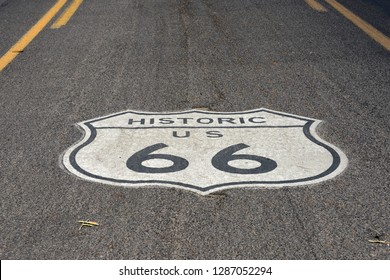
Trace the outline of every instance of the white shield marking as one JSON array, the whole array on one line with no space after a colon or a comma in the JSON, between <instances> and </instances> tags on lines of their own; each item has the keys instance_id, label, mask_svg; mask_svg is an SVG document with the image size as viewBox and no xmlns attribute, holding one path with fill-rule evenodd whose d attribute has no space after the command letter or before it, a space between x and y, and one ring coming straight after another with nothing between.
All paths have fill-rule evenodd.
<instances>
[{"instance_id":1,"label":"white shield marking","mask_svg":"<svg viewBox=\"0 0 390 280\"><path fill-rule=\"evenodd\" d=\"M238 187L277 187L303 185L321 182L334 177L342 172L347 167L347 159L342 151L316 136L315 129L320 121L304 117L263 109L258 109L253 111L226 113L194 110L175 113L153 113L128 111L83 122L78 124L85 132L84 138L65 152L63 159L64 166L72 173L85 179L108 184L132 187L143 186L170 186L192 190L202 194L206 194L223 189Z\"/></svg>"}]
</instances>

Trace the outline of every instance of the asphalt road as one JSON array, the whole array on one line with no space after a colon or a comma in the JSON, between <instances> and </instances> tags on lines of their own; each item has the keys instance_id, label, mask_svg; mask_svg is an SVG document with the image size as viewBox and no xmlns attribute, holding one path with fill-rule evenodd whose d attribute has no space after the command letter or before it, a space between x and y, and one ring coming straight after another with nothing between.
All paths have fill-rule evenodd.
<instances>
[{"instance_id":1,"label":"asphalt road","mask_svg":"<svg viewBox=\"0 0 390 280\"><path fill-rule=\"evenodd\" d=\"M390 241L390 52L325 1L319 0L328 12L318 12L302 0L163 0L159 1L127 0L84 0L67 24L57 29L49 28L71 1L49 23L0 73L0 259L390 259L390 246L383 243L372 243L368 240ZM321 137L339 148L348 156L349 164L345 171L333 179L313 185L275 189L237 188L206 196L175 188L159 187L126 188L82 180L63 169L60 162L62 153L81 138L82 134L73 124L86 120L126 110L161 112L205 108L212 111L232 112L263 108L324 120L317 132ZM0 57L4 54L58 1L54 0L0 0ZM386 36L390 36L390 6L387 0L337 0L344 6ZM79 228L79 219L97 220L100 226Z\"/></svg>"}]
</instances>

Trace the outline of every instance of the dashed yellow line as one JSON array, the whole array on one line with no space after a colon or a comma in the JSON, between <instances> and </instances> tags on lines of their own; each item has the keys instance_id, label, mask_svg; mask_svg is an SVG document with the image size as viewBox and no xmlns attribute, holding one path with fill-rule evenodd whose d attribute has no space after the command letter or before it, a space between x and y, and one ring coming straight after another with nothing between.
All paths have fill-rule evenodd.
<instances>
[{"instance_id":1,"label":"dashed yellow line","mask_svg":"<svg viewBox=\"0 0 390 280\"><path fill-rule=\"evenodd\" d=\"M82 4L83 0L74 0L72 3L61 15L54 23L51 27L53 29L57 29L65 25L73 15L79 7Z\"/></svg>"},{"instance_id":2,"label":"dashed yellow line","mask_svg":"<svg viewBox=\"0 0 390 280\"><path fill-rule=\"evenodd\" d=\"M10 50L0 58L0 72L19 54L23 51L26 47L42 30L64 5L68 0L59 0L33 27L15 44L10 48Z\"/></svg>"},{"instance_id":3,"label":"dashed yellow line","mask_svg":"<svg viewBox=\"0 0 390 280\"><path fill-rule=\"evenodd\" d=\"M385 35L359 17L342 5L336 1L334 0L325 0L325 1L344 16L354 24L362 30L369 36L379 44L385 48L386 50L390 51L390 38Z\"/></svg>"},{"instance_id":4,"label":"dashed yellow line","mask_svg":"<svg viewBox=\"0 0 390 280\"><path fill-rule=\"evenodd\" d=\"M319 12L326 12L328 11L325 7L315 0L305 0L306 3L313 9Z\"/></svg>"}]
</instances>

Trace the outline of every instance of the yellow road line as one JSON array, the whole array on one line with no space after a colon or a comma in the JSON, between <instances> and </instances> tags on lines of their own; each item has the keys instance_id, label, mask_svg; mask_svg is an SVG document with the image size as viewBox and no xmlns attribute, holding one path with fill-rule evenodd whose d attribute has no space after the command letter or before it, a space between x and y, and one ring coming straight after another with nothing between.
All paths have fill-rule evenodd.
<instances>
[{"instance_id":1,"label":"yellow road line","mask_svg":"<svg viewBox=\"0 0 390 280\"><path fill-rule=\"evenodd\" d=\"M325 1L344 16L362 30L369 36L387 50L390 51L390 38L385 35L379 31L371 25L350 11L345 7L334 0L325 0Z\"/></svg>"},{"instance_id":2,"label":"yellow road line","mask_svg":"<svg viewBox=\"0 0 390 280\"><path fill-rule=\"evenodd\" d=\"M17 55L23 51L26 47L40 32L58 12L68 0L59 0L39 21L15 44L11 47L9 51L0 58L0 71L2 71Z\"/></svg>"},{"instance_id":3,"label":"yellow road line","mask_svg":"<svg viewBox=\"0 0 390 280\"><path fill-rule=\"evenodd\" d=\"M53 29L57 29L65 25L66 25L69 20L73 15L79 7L82 4L83 0L74 0L72 3L61 15L54 23L51 27Z\"/></svg>"},{"instance_id":4,"label":"yellow road line","mask_svg":"<svg viewBox=\"0 0 390 280\"><path fill-rule=\"evenodd\" d=\"M313 9L319 12L326 12L328 11L325 7L315 0L305 0L306 3Z\"/></svg>"}]
</instances>

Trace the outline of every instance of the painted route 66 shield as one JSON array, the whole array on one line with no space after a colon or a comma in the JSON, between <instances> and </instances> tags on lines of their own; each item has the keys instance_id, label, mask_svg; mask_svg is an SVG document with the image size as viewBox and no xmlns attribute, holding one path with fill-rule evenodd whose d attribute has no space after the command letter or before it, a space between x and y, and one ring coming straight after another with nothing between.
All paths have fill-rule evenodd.
<instances>
[{"instance_id":1,"label":"painted route 66 shield","mask_svg":"<svg viewBox=\"0 0 390 280\"><path fill-rule=\"evenodd\" d=\"M263 109L250 111L227 113L194 110L174 113L155 113L128 111L86 121L78 124L85 132L84 138L65 152L63 159L64 166L72 173L82 178L102 183L131 187L144 186L168 186L182 188L205 194L219 190L236 187L276 187L302 185L320 182L331 178L342 172L347 165L347 158L340 150L319 138L314 131L320 121L304 117Z\"/></svg>"}]
</instances>

